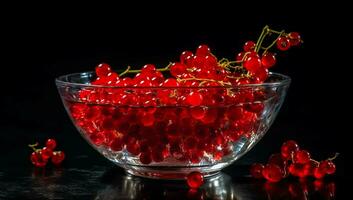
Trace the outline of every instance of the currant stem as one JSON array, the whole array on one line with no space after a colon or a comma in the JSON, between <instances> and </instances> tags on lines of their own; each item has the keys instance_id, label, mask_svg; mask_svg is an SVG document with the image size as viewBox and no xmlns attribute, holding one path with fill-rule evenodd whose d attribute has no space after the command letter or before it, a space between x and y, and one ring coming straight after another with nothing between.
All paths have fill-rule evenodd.
<instances>
[{"instance_id":1,"label":"currant stem","mask_svg":"<svg viewBox=\"0 0 353 200\"><path fill-rule=\"evenodd\" d=\"M126 70L120 74L118 75L121 76L122 76L128 73L138 73L142 71L143 70L130 70L131 68L131 66L128 66ZM155 70L162 72L165 71L168 71L170 67L173 63L169 63L166 67L162 68L159 68Z\"/></svg>"},{"instance_id":2,"label":"currant stem","mask_svg":"<svg viewBox=\"0 0 353 200\"><path fill-rule=\"evenodd\" d=\"M31 148L32 148L33 151L36 151L38 149L34 148L40 144L37 142L35 144L31 144L27 145Z\"/></svg>"},{"instance_id":3,"label":"currant stem","mask_svg":"<svg viewBox=\"0 0 353 200\"><path fill-rule=\"evenodd\" d=\"M326 159L331 161L335 159L339 156L339 153L337 151L334 156L330 158Z\"/></svg>"},{"instance_id":4,"label":"currant stem","mask_svg":"<svg viewBox=\"0 0 353 200\"><path fill-rule=\"evenodd\" d=\"M260 48L264 38L268 33L269 31L269 27L267 24L263 29L256 43L255 50L255 52L258 52Z\"/></svg>"},{"instance_id":5,"label":"currant stem","mask_svg":"<svg viewBox=\"0 0 353 200\"><path fill-rule=\"evenodd\" d=\"M283 29L281 32L276 31L277 34L278 32L278 36L269 46L264 48L265 47L262 47L264 50L263 54L267 52L268 50L269 49L273 47L276 43L279 38L285 33Z\"/></svg>"}]
</instances>

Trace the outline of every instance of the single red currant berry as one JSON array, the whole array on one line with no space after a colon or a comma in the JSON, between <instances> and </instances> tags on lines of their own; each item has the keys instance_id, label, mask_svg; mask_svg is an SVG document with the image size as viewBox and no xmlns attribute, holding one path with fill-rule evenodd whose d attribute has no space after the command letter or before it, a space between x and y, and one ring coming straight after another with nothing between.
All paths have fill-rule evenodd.
<instances>
[{"instance_id":1,"label":"single red currant berry","mask_svg":"<svg viewBox=\"0 0 353 200\"><path fill-rule=\"evenodd\" d=\"M187 70L187 68L184 64L180 63L173 63L170 68L170 73L175 77L179 77L183 75L183 74L187 72L186 68Z\"/></svg>"},{"instance_id":2,"label":"single red currant berry","mask_svg":"<svg viewBox=\"0 0 353 200\"><path fill-rule=\"evenodd\" d=\"M178 87L179 85L179 84L176 79L172 78L169 78L165 80L162 85L164 87Z\"/></svg>"},{"instance_id":3,"label":"single red currant berry","mask_svg":"<svg viewBox=\"0 0 353 200\"><path fill-rule=\"evenodd\" d=\"M283 37L278 38L277 42L276 45L277 43L277 48L282 51L285 51L289 49L290 47L290 41L287 37L281 36Z\"/></svg>"},{"instance_id":4,"label":"single red currant berry","mask_svg":"<svg viewBox=\"0 0 353 200\"><path fill-rule=\"evenodd\" d=\"M236 57L236 61L242 61L244 57L245 53L246 52L241 52L237 54Z\"/></svg>"},{"instance_id":5,"label":"single red currant berry","mask_svg":"<svg viewBox=\"0 0 353 200\"><path fill-rule=\"evenodd\" d=\"M275 54L270 52L266 52L265 55L264 53L261 59L262 66L266 68L269 68L275 65L276 61L276 59Z\"/></svg>"},{"instance_id":6,"label":"single red currant berry","mask_svg":"<svg viewBox=\"0 0 353 200\"><path fill-rule=\"evenodd\" d=\"M186 62L186 60L189 56L189 58L193 57L193 53L190 51L184 51L180 56L180 62L183 64L187 63Z\"/></svg>"},{"instance_id":7,"label":"single red currant berry","mask_svg":"<svg viewBox=\"0 0 353 200\"><path fill-rule=\"evenodd\" d=\"M299 150L294 153L293 162L302 164L306 164L306 163L310 162L311 157L309 152L305 150Z\"/></svg>"},{"instance_id":8,"label":"single red currant berry","mask_svg":"<svg viewBox=\"0 0 353 200\"><path fill-rule=\"evenodd\" d=\"M42 154L42 157L47 160L48 159L52 156L53 152L53 150L48 148L49 147L45 147L41 150Z\"/></svg>"},{"instance_id":9,"label":"single red currant berry","mask_svg":"<svg viewBox=\"0 0 353 200\"><path fill-rule=\"evenodd\" d=\"M151 114L147 113L143 115L141 119L142 124L145 126L152 126L154 124L155 120L155 118L153 114Z\"/></svg>"},{"instance_id":10,"label":"single red currant berry","mask_svg":"<svg viewBox=\"0 0 353 200\"><path fill-rule=\"evenodd\" d=\"M121 151L123 147L123 143L122 139L118 138L116 138L111 142L110 147L112 151Z\"/></svg>"},{"instance_id":11,"label":"single red currant berry","mask_svg":"<svg viewBox=\"0 0 353 200\"><path fill-rule=\"evenodd\" d=\"M139 158L141 163L143 164L147 164L146 165L151 163L152 162L152 158L150 152L143 152L141 153Z\"/></svg>"},{"instance_id":12,"label":"single red currant berry","mask_svg":"<svg viewBox=\"0 0 353 200\"><path fill-rule=\"evenodd\" d=\"M55 149L57 144L56 143L55 139L48 139L46 142L46 147L49 149L54 150Z\"/></svg>"},{"instance_id":13,"label":"single red currant berry","mask_svg":"<svg viewBox=\"0 0 353 200\"><path fill-rule=\"evenodd\" d=\"M325 161L321 161L319 165L320 170L325 171L326 171L327 174L334 174L336 170L336 167L334 163L330 160L323 160Z\"/></svg>"},{"instance_id":14,"label":"single red currant berry","mask_svg":"<svg viewBox=\"0 0 353 200\"><path fill-rule=\"evenodd\" d=\"M244 44L243 49L245 52L253 51L255 49L256 45L256 43L252 41L248 41Z\"/></svg>"},{"instance_id":15,"label":"single red currant berry","mask_svg":"<svg viewBox=\"0 0 353 200\"><path fill-rule=\"evenodd\" d=\"M151 75L156 72L156 68L155 65L151 64L147 64L143 66L141 70L141 74L150 75Z\"/></svg>"},{"instance_id":16,"label":"single red currant berry","mask_svg":"<svg viewBox=\"0 0 353 200\"><path fill-rule=\"evenodd\" d=\"M196 52L196 56L208 56L210 53L210 48L206 45L201 45L197 48Z\"/></svg>"},{"instance_id":17,"label":"single red currant berry","mask_svg":"<svg viewBox=\"0 0 353 200\"><path fill-rule=\"evenodd\" d=\"M65 155L63 151L54 151L52 155L51 160L54 165L60 165L65 158Z\"/></svg>"},{"instance_id":18,"label":"single red currant berry","mask_svg":"<svg viewBox=\"0 0 353 200\"><path fill-rule=\"evenodd\" d=\"M268 162L268 164L273 164L278 166L282 169L284 170L284 169L287 164L286 160L284 160L280 153L275 153L277 154L272 154L269 159Z\"/></svg>"},{"instance_id":19,"label":"single red currant berry","mask_svg":"<svg viewBox=\"0 0 353 200\"><path fill-rule=\"evenodd\" d=\"M261 67L253 74L256 78L257 78L259 82L264 82L268 77L269 72L267 68Z\"/></svg>"},{"instance_id":20,"label":"single red currant berry","mask_svg":"<svg viewBox=\"0 0 353 200\"><path fill-rule=\"evenodd\" d=\"M324 177L326 175L327 171L323 169L319 168L321 167L316 167L314 170L314 177L318 179L320 179Z\"/></svg>"},{"instance_id":21,"label":"single red currant berry","mask_svg":"<svg viewBox=\"0 0 353 200\"><path fill-rule=\"evenodd\" d=\"M44 158L43 158L41 150L37 150L39 151L32 152L31 156L30 157L32 164L37 167L44 167L47 163L48 160Z\"/></svg>"},{"instance_id":22,"label":"single red currant berry","mask_svg":"<svg viewBox=\"0 0 353 200\"><path fill-rule=\"evenodd\" d=\"M258 55L248 55L243 64L243 65L249 72L256 73L256 71L262 67L261 61Z\"/></svg>"},{"instance_id":23,"label":"single red currant berry","mask_svg":"<svg viewBox=\"0 0 353 200\"><path fill-rule=\"evenodd\" d=\"M191 116L195 119L201 119L205 116L206 112L205 108L201 107L195 107L191 108L190 112Z\"/></svg>"},{"instance_id":24,"label":"single red currant berry","mask_svg":"<svg viewBox=\"0 0 353 200\"><path fill-rule=\"evenodd\" d=\"M293 140L290 140L284 143L283 144L281 148L281 154L286 160L290 160L292 156L293 153L299 150L299 147L297 143Z\"/></svg>"},{"instance_id":25,"label":"single red currant berry","mask_svg":"<svg viewBox=\"0 0 353 200\"><path fill-rule=\"evenodd\" d=\"M276 182L280 181L283 177L284 176L283 172L279 166L272 164L267 164L262 171L262 174L264 178L271 182Z\"/></svg>"},{"instance_id":26,"label":"single red currant berry","mask_svg":"<svg viewBox=\"0 0 353 200\"><path fill-rule=\"evenodd\" d=\"M292 46L296 46L300 44L301 42L301 37L299 33L297 32L292 32L288 34L288 36L290 40L290 45Z\"/></svg>"},{"instance_id":27,"label":"single red currant berry","mask_svg":"<svg viewBox=\"0 0 353 200\"><path fill-rule=\"evenodd\" d=\"M194 171L196 172L192 172L187 175L187 183L190 188L194 188L195 189L200 187L204 182L203 176L200 172Z\"/></svg>"},{"instance_id":28,"label":"single red currant berry","mask_svg":"<svg viewBox=\"0 0 353 200\"><path fill-rule=\"evenodd\" d=\"M263 164L255 163L251 165L250 172L251 176L258 179L263 178L262 171L264 169L264 165Z\"/></svg>"},{"instance_id":29,"label":"single red currant berry","mask_svg":"<svg viewBox=\"0 0 353 200\"><path fill-rule=\"evenodd\" d=\"M187 104L193 106L200 106L202 104L203 98L202 94L201 94L198 92L191 92L187 95L186 100Z\"/></svg>"},{"instance_id":30,"label":"single red currant berry","mask_svg":"<svg viewBox=\"0 0 353 200\"><path fill-rule=\"evenodd\" d=\"M105 63L103 63L99 64L96 68L96 73L98 77L105 77L111 72L111 68L110 65L109 65Z\"/></svg>"}]
</instances>

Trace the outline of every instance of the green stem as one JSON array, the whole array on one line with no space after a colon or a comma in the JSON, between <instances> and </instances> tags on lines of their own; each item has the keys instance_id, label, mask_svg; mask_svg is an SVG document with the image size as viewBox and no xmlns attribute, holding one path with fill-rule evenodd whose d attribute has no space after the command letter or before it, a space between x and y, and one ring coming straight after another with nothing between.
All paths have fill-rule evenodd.
<instances>
[{"instance_id":1,"label":"green stem","mask_svg":"<svg viewBox=\"0 0 353 200\"><path fill-rule=\"evenodd\" d=\"M33 151L38 151L36 150L38 149L34 148L40 144L37 142L35 144L31 144L27 145L31 148L32 148Z\"/></svg>"},{"instance_id":2,"label":"green stem","mask_svg":"<svg viewBox=\"0 0 353 200\"><path fill-rule=\"evenodd\" d=\"M275 31L278 35L278 36L268 47L264 48L263 47L264 51L263 54L267 52L268 50L269 49L273 47L276 43L279 38L285 33L283 29L281 32Z\"/></svg>"},{"instance_id":3,"label":"green stem","mask_svg":"<svg viewBox=\"0 0 353 200\"><path fill-rule=\"evenodd\" d=\"M269 27L267 24L263 29L256 43L255 50L257 52L258 52L260 48L263 41L263 40L269 31Z\"/></svg>"}]
</instances>

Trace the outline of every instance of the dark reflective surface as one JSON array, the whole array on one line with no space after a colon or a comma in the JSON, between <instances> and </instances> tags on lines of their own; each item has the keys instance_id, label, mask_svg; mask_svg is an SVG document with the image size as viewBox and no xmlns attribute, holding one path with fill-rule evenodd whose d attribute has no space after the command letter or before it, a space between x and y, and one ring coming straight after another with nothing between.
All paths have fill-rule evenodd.
<instances>
[{"instance_id":1,"label":"dark reflective surface","mask_svg":"<svg viewBox=\"0 0 353 200\"><path fill-rule=\"evenodd\" d=\"M226 169L222 173L207 180L203 186L198 190L193 190L189 189L184 181L169 181L153 180L131 176L126 174L123 170L115 166L93 165L89 165L85 156L75 158L77 162L71 167L64 166L60 168L53 168L49 166L45 169L31 168L23 168L16 166L9 168L7 172L3 171L0 172L0 199L97 199L102 200L125 199L225 199L337 199L336 188L336 184L337 178L333 177L321 181L309 180L288 179L279 183L273 184L260 180L255 180L246 176L248 166L232 166Z\"/></svg>"}]
</instances>

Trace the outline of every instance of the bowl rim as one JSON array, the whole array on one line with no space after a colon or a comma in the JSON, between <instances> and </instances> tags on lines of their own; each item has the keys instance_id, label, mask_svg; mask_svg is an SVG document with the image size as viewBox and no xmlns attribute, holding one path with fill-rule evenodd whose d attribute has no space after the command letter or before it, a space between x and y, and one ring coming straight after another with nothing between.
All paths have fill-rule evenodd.
<instances>
[{"instance_id":1,"label":"bowl rim","mask_svg":"<svg viewBox=\"0 0 353 200\"><path fill-rule=\"evenodd\" d=\"M55 79L55 82L58 87L61 86L77 86L81 87L100 88L122 88L127 89L125 88L138 89L164 89L166 88L171 89L196 88L200 89L205 88L233 88L254 87L271 87L286 86L290 84L292 79L288 76L280 73L273 72L269 72L269 76L277 76L283 79L279 81L261 83L257 83L245 84L234 86L229 85L219 86L191 86L193 87L187 86L170 87L156 86L149 87L133 86L116 86L98 85L94 84L78 83L66 81L64 79L70 76L88 76L95 73L94 71L88 71L86 72L81 72L68 74L60 76Z\"/></svg>"}]
</instances>

